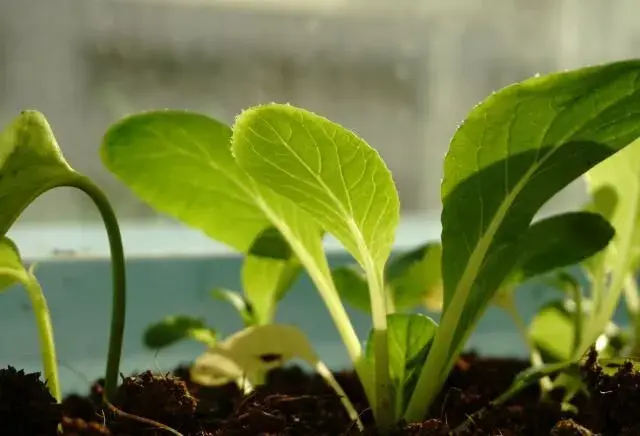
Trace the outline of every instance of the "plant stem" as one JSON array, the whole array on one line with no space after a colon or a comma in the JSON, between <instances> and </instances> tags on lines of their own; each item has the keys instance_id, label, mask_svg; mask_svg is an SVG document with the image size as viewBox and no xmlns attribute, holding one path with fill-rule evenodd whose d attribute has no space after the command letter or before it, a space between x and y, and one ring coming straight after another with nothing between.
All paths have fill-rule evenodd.
<instances>
[{"instance_id":1,"label":"plant stem","mask_svg":"<svg viewBox=\"0 0 640 436\"><path fill-rule=\"evenodd\" d=\"M630 354L634 356L640 354L640 297L635 275L633 274L628 274L625 280L625 284L624 289L626 305L628 310L629 316L633 323L633 340Z\"/></svg>"},{"instance_id":2,"label":"plant stem","mask_svg":"<svg viewBox=\"0 0 640 436\"><path fill-rule=\"evenodd\" d=\"M383 275L371 260L370 264L366 266L365 271L369 285L373 327L374 349L374 377L376 397L376 402L373 406L378 429L384 432L388 430L393 423L394 408L391 402L391 389L389 369L389 356L387 322L386 299Z\"/></svg>"},{"instance_id":3,"label":"plant stem","mask_svg":"<svg viewBox=\"0 0 640 436\"><path fill-rule=\"evenodd\" d=\"M76 176L63 185L78 188L89 196L97 208L102 218L107 232L111 254L113 295L112 300L112 312L108 353L105 377L104 394L104 399L107 400L115 395L117 387L126 315L126 279L124 251L119 225L114 211L104 193L87 177L76 173Z\"/></svg>"},{"instance_id":4,"label":"plant stem","mask_svg":"<svg viewBox=\"0 0 640 436\"><path fill-rule=\"evenodd\" d=\"M364 428L357 411L351 402L347 395L334 377L332 373L326 365L318 359L315 365L316 370L326 382L336 393L339 397L349 417L354 421L361 432L364 431Z\"/></svg>"},{"instance_id":5,"label":"plant stem","mask_svg":"<svg viewBox=\"0 0 640 436\"><path fill-rule=\"evenodd\" d=\"M50 313L43 291L37 279L33 274L32 269L20 271L6 268L2 268L0 272L2 275L10 277L23 285L30 300L36 321L44 376L48 389L57 402L60 403L62 399L60 386L56 353L54 337Z\"/></svg>"},{"instance_id":6,"label":"plant stem","mask_svg":"<svg viewBox=\"0 0 640 436\"><path fill-rule=\"evenodd\" d=\"M540 354L536 348L527 330L526 324L518 311L512 301L508 301L507 303L501 306L508 314L511 318L530 351L530 360L533 368L543 367L544 363ZM551 379L547 376L541 378L539 382L541 390L544 396L553 389L553 385Z\"/></svg>"}]
</instances>

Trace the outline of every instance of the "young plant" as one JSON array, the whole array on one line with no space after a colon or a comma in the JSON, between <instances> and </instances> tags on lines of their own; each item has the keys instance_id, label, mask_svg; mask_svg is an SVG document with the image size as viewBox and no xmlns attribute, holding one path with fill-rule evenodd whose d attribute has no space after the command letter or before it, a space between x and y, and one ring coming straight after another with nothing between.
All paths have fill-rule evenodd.
<instances>
[{"instance_id":1,"label":"young plant","mask_svg":"<svg viewBox=\"0 0 640 436\"><path fill-rule=\"evenodd\" d=\"M117 386L125 320L126 285L125 280L125 264L121 237L115 213L103 192L87 177L72 169L64 158L48 123L41 113L34 111L24 111L0 133L0 198L2 202L2 208L0 212L0 235L5 235L21 214L35 199L49 190L59 187L73 187L85 192L98 208L106 227L111 251L113 284L113 301L110 336L105 382L105 399L112 398ZM35 287L36 282L29 276L19 277L14 274L16 279L29 278L24 283L30 295L34 296L41 293ZM56 373L55 359L50 355L45 366L51 375ZM42 306L35 309L39 320L39 330L44 334L44 322ZM53 353L53 343L47 343L43 348L43 354ZM49 382L56 383L55 376Z\"/></svg>"},{"instance_id":2,"label":"young plant","mask_svg":"<svg viewBox=\"0 0 640 436\"><path fill-rule=\"evenodd\" d=\"M225 301L237 311L245 327L270 324L274 322L276 305L292 287L301 270L299 262L279 233L274 228L268 228L256 238L244 260L241 273L244 293L222 288L215 288L209 294L215 299ZM210 347L216 343L217 333L213 328L208 327L202 319L184 315L172 315L148 326L144 334L144 344L151 349L161 349L185 339L194 339Z\"/></svg>"},{"instance_id":3,"label":"young plant","mask_svg":"<svg viewBox=\"0 0 640 436\"><path fill-rule=\"evenodd\" d=\"M379 427L384 430L401 416L411 422L424 418L470 334L494 296L532 254L525 250L547 225L563 227L576 222L585 229L598 218L593 213L563 214L544 223L530 224L541 206L569 183L640 136L640 91L636 85L640 62L628 61L538 77L507 87L475 107L453 137L445 162L442 190L442 275L444 302L440 325L422 314L391 314L385 272L399 218L399 199L391 175L379 155L359 137L335 123L307 111L287 105L271 104L250 108L237 117L233 130L205 116L173 111L136 115L123 121L108 131L102 153L107 166L145 200L185 219L244 252L260 230L272 224L283 235L320 292L341 335L363 385ZM340 241L362 269L368 286L373 328L364 354L341 302L320 243L323 230L334 235ZM534 261L552 269L565 262L560 252ZM145 158L145 172L136 165ZM521 385L536 378L527 374Z\"/></svg>"},{"instance_id":4,"label":"young plant","mask_svg":"<svg viewBox=\"0 0 640 436\"><path fill-rule=\"evenodd\" d=\"M245 328L270 324L274 322L276 304L291 288L300 271L299 261L292 254L290 249L279 233L274 228L269 228L260 234L245 257L242 270L242 276L244 295L232 290L217 288L211 291L212 297L228 302L236 309L242 320ZM147 347L158 350L186 339L191 339L201 342L210 349L216 347L218 334L215 330L207 326L203 320L186 315L172 315L147 327L144 336L144 342ZM204 384L211 384L211 380L216 380L216 384L233 380L242 386L246 385L244 378L249 377L252 386L264 383L266 372L261 372L262 367L257 367L249 373L244 372L242 378L238 378L235 372L229 373L224 367L216 371L212 369L210 374L204 373L213 365L201 366L196 365L191 372L192 377ZM221 371L230 375L218 376Z\"/></svg>"},{"instance_id":5,"label":"young plant","mask_svg":"<svg viewBox=\"0 0 640 436\"><path fill-rule=\"evenodd\" d=\"M27 269L23 264L18 249L12 240L3 236L0 240L0 292L4 291L16 284L21 284L27 293L33 309L37 326L42 358L43 371L47 386L53 396L58 402L62 401L58 372L54 339L49 309L42 289L33 271L33 267Z\"/></svg>"}]
</instances>

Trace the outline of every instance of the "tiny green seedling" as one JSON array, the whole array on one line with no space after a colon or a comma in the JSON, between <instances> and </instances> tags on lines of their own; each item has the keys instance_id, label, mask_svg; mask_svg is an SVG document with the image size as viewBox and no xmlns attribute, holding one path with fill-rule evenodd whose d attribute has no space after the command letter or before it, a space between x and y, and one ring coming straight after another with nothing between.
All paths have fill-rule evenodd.
<instances>
[{"instance_id":1,"label":"tiny green seedling","mask_svg":"<svg viewBox=\"0 0 640 436\"><path fill-rule=\"evenodd\" d=\"M275 317L275 305L291 288L300 272L300 265L275 229L269 228L258 237L245 257L242 270L242 279L244 287L244 295L232 290L217 288L211 291L212 297L226 302L236 309L242 320L245 328L273 324ZM160 321L148 326L144 334L144 342L147 347L157 350L167 347L182 340L191 339L202 343L210 349L216 347L218 342L218 334L215 329L208 327L202 319L186 315L171 315ZM261 372L261 368L256 368L247 375L248 368L243 368L245 372L242 377L237 377L233 371L227 379L219 372L227 373L226 365L218 371L213 371L206 377L201 369L214 367L210 364L197 371L197 378L203 383L211 384L211 380L215 379L216 383L234 381L243 386L245 385L244 377L250 377L252 386L264 383L266 372Z\"/></svg>"},{"instance_id":2,"label":"tiny green seedling","mask_svg":"<svg viewBox=\"0 0 640 436\"><path fill-rule=\"evenodd\" d=\"M0 133L0 199L2 206L0 214L0 234L5 235L21 214L35 199L49 190L59 187L73 187L85 192L98 208L106 227L112 256L113 298L112 319L105 382L105 399L111 398L117 386L125 320L125 263L119 226L114 212L104 193L87 177L72 169L64 158L48 123L41 113L34 111L24 111ZM60 399L52 331L42 293L33 275L22 267L17 250L8 240L4 239L2 260L9 263L4 275L24 284L34 304L41 340L45 371L50 387L59 392L53 396Z\"/></svg>"},{"instance_id":3,"label":"tiny green seedling","mask_svg":"<svg viewBox=\"0 0 640 436\"><path fill-rule=\"evenodd\" d=\"M384 431L401 418L411 422L423 420L480 317L499 292L533 274L554 269L573 259L578 261L598 250L588 243L585 255L584 232L593 230L600 248L610 239L613 230L601 216L588 212L564 214L531 224L535 215L550 198L594 166L614 155L640 136L640 61L626 61L533 78L502 89L475 107L455 133L444 162L441 258L443 309L439 325L424 315L394 313L399 296L389 297L388 262L399 219L399 198L391 174L377 152L357 135L320 116L290 105L268 104L248 109L238 116L232 128L203 115L177 111L152 112L128 117L109 129L102 148L105 165L149 204L207 232L211 237L246 253L260 231L275 226L314 282L333 319L364 388L378 426ZM366 278L373 328L364 351L343 305L322 246L322 232L332 233L353 257ZM545 239L546 232L566 238L574 227L580 229L580 244L567 247ZM540 373L548 375L567 365L539 368L517 380L517 388L535 380Z\"/></svg>"},{"instance_id":4,"label":"tiny green seedling","mask_svg":"<svg viewBox=\"0 0 640 436\"><path fill-rule=\"evenodd\" d=\"M59 402L62 400L57 366L56 351L50 314L45 296L39 283L34 274L33 267L27 269L23 264L17 246L8 237L3 237L0 241L0 292L16 284L21 284L26 291L33 309L36 321L42 356L42 362L45 379L52 396Z\"/></svg>"}]
</instances>

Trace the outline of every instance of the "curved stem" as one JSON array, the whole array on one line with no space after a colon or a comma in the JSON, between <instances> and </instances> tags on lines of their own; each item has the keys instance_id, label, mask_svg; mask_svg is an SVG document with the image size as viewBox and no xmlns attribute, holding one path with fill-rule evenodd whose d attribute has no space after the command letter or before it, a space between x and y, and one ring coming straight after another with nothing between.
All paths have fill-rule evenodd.
<instances>
[{"instance_id":1,"label":"curved stem","mask_svg":"<svg viewBox=\"0 0 640 436\"><path fill-rule=\"evenodd\" d=\"M113 397L117 388L126 314L126 280L124 250L118 222L114 211L104 193L87 177L79 174L63 185L74 187L86 193L91 199L99 211L107 232L110 248L112 271L113 292L112 303L112 312L108 354L104 390L104 398L108 399Z\"/></svg>"}]
</instances>

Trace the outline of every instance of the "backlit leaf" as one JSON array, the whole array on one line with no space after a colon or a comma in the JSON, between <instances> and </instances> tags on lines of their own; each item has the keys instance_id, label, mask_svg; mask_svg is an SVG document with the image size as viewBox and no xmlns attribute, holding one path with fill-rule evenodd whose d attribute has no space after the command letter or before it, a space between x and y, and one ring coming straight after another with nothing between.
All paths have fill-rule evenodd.
<instances>
[{"instance_id":1,"label":"backlit leaf","mask_svg":"<svg viewBox=\"0 0 640 436\"><path fill-rule=\"evenodd\" d=\"M0 202L2 206L0 212L0 235L4 235L30 203L41 194L57 186L69 184L81 177L68 164L63 157L50 126L45 118L41 113L34 111L24 111L0 133Z\"/></svg>"},{"instance_id":2,"label":"backlit leaf","mask_svg":"<svg viewBox=\"0 0 640 436\"><path fill-rule=\"evenodd\" d=\"M381 268L388 258L394 239L399 216L399 200L392 177L378 153L353 133L326 119L310 112L287 105L269 104L246 110L238 117L234 126L233 151L240 166L244 168L258 181L278 193L292 200L295 204L304 209L325 229L339 239L365 270L372 263Z\"/></svg>"},{"instance_id":3,"label":"backlit leaf","mask_svg":"<svg viewBox=\"0 0 640 436\"><path fill-rule=\"evenodd\" d=\"M594 166L630 144L640 136L640 61L627 61L537 77L509 86L492 95L473 109L454 135L445 159L441 191L443 203L442 222L444 310L439 329L422 375L425 384L419 385L431 396L437 393L463 344L501 284L517 262L520 243L537 211L555 194ZM409 407L406 418L417 419L419 404L414 401Z\"/></svg>"},{"instance_id":4,"label":"backlit leaf","mask_svg":"<svg viewBox=\"0 0 640 436\"><path fill-rule=\"evenodd\" d=\"M138 114L125 118L109 128L103 139L101 154L105 166L140 198L154 208L204 232L213 239L224 243L242 252L246 252L260 233L270 224L264 213L255 202L251 179L236 165L230 152L231 129L226 125L206 116L184 111L169 110Z\"/></svg>"},{"instance_id":5,"label":"backlit leaf","mask_svg":"<svg viewBox=\"0 0 640 436\"><path fill-rule=\"evenodd\" d=\"M24 275L26 281L26 272L21 260L19 250L13 241L5 236L0 239L0 293L6 290L19 282L24 281L17 278Z\"/></svg>"}]
</instances>

